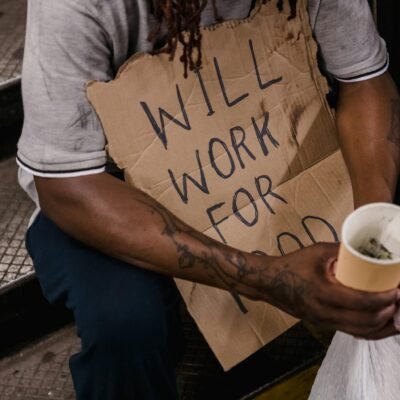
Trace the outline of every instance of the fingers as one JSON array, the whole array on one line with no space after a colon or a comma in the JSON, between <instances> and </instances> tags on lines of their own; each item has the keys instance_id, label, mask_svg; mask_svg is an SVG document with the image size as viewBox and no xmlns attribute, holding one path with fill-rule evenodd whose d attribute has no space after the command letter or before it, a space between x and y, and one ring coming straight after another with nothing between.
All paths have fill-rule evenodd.
<instances>
[{"instance_id":1,"label":"fingers","mask_svg":"<svg viewBox=\"0 0 400 400\"><path fill-rule=\"evenodd\" d=\"M396 331L393 324L393 318L396 312L396 305L392 305L382 310L377 312L352 311L333 309L328 312L326 320L327 324L333 326L337 329L356 336L365 337L376 337L373 335L379 335L382 330L390 324L393 328L392 330ZM385 331L380 334L385 334Z\"/></svg>"},{"instance_id":2,"label":"fingers","mask_svg":"<svg viewBox=\"0 0 400 400\"><path fill-rule=\"evenodd\" d=\"M289 311L300 310L298 314L316 324L326 326L359 337L376 340L397 334L393 321L396 311L397 304L400 300L400 289L395 289L383 292L374 293L357 290L343 286L336 280L334 271L339 246L335 244L322 244L309 247L291 255L287 264L289 269L291 265L298 265L296 272L307 285L308 290L303 292L304 302L299 308L289 302L285 303ZM306 270L305 265L311 266Z\"/></svg>"},{"instance_id":3,"label":"fingers","mask_svg":"<svg viewBox=\"0 0 400 400\"><path fill-rule=\"evenodd\" d=\"M337 259L334 257L326 257L322 264L324 271L325 278L330 284L327 289L322 295L325 299L321 299L324 303L332 306L342 308L354 310L378 310L400 301L400 288L390 290L385 292L367 292L349 288L341 284L335 277L335 272L337 265ZM327 256L335 253L335 247L324 244L320 249Z\"/></svg>"},{"instance_id":4,"label":"fingers","mask_svg":"<svg viewBox=\"0 0 400 400\"><path fill-rule=\"evenodd\" d=\"M331 285L325 293L324 298L320 300L333 307L355 310L374 311L383 309L396 303L400 298L400 289L395 289L384 292L375 293L371 292L365 292L345 287L339 283Z\"/></svg>"},{"instance_id":5,"label":"fingers","mask_svg":"<svg viewBox=\"0 0 400 400\"><path fill-rule=\"evenodd\" d=\"M394 326L392 322L390 322L384 327L380 330L372 334L365 336L364 339L369 340L379 340L392 336L399 335L400 333Z\"/></svg>"}]
</instances>

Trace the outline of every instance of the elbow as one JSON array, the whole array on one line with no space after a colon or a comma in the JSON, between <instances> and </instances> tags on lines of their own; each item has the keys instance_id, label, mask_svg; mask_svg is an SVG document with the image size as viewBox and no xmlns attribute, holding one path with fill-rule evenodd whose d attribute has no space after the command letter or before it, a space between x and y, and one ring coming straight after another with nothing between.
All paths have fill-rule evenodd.
<instances>
[{"instance_id":1,"label":"elbow","mask_svg":"<svg viewBox=\"0 0 400 400\"><path fill-rule=\"evenodd\" d=\"M69 210L77 206L79 202L79 197L74 194L74 190L71 190L71 182L69 182L69 178L45 178L34 176L35 184L38 195L40 209L46 216L58 225L61 226L65 224L65 219L69 213Z\"/></svg>"},{"instance_id":2,"label":"elbow","mask_svg":"<svg viewBox=\"0 0 400 400\"><path fill-rule=\"evenodd\" d=\"M47 216L52 219L52 215L56 212L56 208L55 204L60 202L56 199L56 194L54 191L54 183L52 178L47 178L39 177L35 176L34 179L39 201L39 205L42 212Z\"/></svg>"}]
</instances>

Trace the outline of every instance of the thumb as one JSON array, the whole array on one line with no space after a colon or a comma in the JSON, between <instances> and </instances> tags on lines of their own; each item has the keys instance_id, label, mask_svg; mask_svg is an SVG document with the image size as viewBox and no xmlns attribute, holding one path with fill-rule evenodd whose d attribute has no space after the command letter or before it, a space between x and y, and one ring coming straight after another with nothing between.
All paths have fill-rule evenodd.
<instances>
[{"instance_id":1,"label":"thumb","mask_svg":"<svg viewBox=\"0 0 400 400\"><path fill-rule=\"evenodd\" d=\"M326 266L327 264L327 270L329 275L334 278L336 276L337 266L337 257L333 257L328 260Z\"/></svg>"}]
</instances>

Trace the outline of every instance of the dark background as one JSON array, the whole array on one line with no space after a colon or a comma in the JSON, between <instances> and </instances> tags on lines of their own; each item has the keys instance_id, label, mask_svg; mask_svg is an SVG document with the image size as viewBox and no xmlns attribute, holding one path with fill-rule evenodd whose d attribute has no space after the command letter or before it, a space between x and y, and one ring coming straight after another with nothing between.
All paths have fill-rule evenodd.
<instances>
[{"instance_id":1,"label":"dark background","mask_svg":"<svg viewBox=\"0 0 400 400\"><path fill-rule=\"evenodd\" d=\"M399 88L400 86L400 0L377 0L377 18L378 28L383 38L386 40L390 56L390 70Z\"/></svg>"}]
</instances>

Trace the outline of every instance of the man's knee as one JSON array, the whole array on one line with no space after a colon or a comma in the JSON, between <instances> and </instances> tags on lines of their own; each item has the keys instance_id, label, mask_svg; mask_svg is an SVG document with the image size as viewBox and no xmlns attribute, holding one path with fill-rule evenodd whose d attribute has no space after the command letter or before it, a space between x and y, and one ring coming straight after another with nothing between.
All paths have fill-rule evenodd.
<instances>
[{"instance_id":1,"label":"man's knee","mask_svg":"<svg viewBox=\"0 0 400 400\"><path fill-rule=\"evenodd\" d=\"M135 307L122 307L117 308L100 306L82 323L77 321L82 342L82 351L70 359L70 365L79 399L91 399L106 398L104 393L109 393L109 399L126 399L130 398L145 399L176 398L176 390L174 384L175 349L171 349L168 345L168 336L164 312L165 308L153 303L152 305L148 304L143 307L139 304Z\"/></svg>"},{"instance_id":2,"label":"man's knee","mask_svg":"<svg viewBox=\"0 0 400 400\"><path fill-rule=\"evenodd\" d=\"M83 346L87 344L101 351L123 353L128 354L132 352L137 356L142 352L145 353L150 350L161 349L167 346L168 327L166 306L156 299L143 299L143 302L129 307L123 305L112 307L104 306L100 307L91 315L86 317L84 322L81 327L80 331Z\"/></svg>"}]
</instances>

